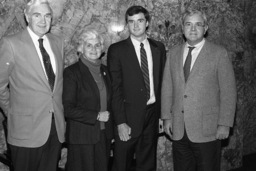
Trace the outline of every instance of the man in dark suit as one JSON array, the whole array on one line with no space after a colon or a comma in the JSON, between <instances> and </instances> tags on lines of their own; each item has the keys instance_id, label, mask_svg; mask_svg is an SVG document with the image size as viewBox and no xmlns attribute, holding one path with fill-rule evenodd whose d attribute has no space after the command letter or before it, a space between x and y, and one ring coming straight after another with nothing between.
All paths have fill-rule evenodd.
<instances>
[{"instance_id":1,"label":"man in dark suit","mask_svg":"<svg viewBox=\"0 0 256 171\"><path fill-rule=\"evenodd\" d=\"M183 32L186 38L186 43L176 46L170 50L170 55L167 60L164 72L162 87L162 118L164 121L164 130L173 140L174 171L193 171L197 170L210 171L216 171L220 170L221 139L226 139L229 135L229 131L233 124L236 104L236 86L233 68L228 56L228 52L222 47L214 44L206 40L204 36L208 28L206 15L202 11L192 10L186 12L183 17Z\"/></svg>"},{"instance_id":2,"label":"man in dark suit","mask_svg":"<svg viewBox=\"0 0 256 171\"><path fill-rule=\"evenodd\" d=\"M135 155L136 161L136 171L143 171L156 170L156 152L160 106L160 93L162 77L162 71L164 64L166 55L165 48L163 44L147 37L146 30L149 24L150 17L148 11L144 8L140 6L132 6L127 11L125 15L127 26L131 36L127 39L111 45L108 51L108 65L112 79L112 90L113 94L112 107L116 129L115 138L114 157L113 170L120 171L125 171L131 169L132 161Z\"/></svg>"},{"instance_id":3,"label":"man in dark suit","mask_svg":"<svg viewBox=\"0 0 256 171\"><path fill-rule=\"evenodd\" d=\"M15 171L56 171L61 147L61 144L64 140L65 123L64 119L62 102L63 66L63 43L60 38L49 33L48 32L50 28L52 16L52 11L47 0L32 0L27 5L25 11L25 16L28 23L28 27L15 35L7 36L1 40L0 45L0 105L8 119L8 143L10 144L12 161Z\"/></svg>"}]
</instances>

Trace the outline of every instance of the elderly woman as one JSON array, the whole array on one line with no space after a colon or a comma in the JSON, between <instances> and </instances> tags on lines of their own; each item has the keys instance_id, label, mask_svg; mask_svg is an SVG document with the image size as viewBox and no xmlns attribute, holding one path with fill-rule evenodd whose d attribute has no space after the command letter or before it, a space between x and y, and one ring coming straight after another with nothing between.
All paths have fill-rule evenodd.
<instances>
[{"instance_id":1,"label":"elderly woman","mask_svg":"<svg viewBox=\"0 0 256 171\"><path fill-rule=\"evenodd\" d=\"M79 44L77 49L79 56L79 61L72 65L71 65L64 70L63 101L65 117L66 117L66 140L68 147L68 152L66 168L67 171L107 171L108 167L108 161L110 153L110 145L113 134L110 113L109 109L110 105L110 81L109 74L106 67L101 62L100 56L102 56L104 40L100 34L93 30L87 30L82 33L79 40Z\"/></svg>"}]
</instances>

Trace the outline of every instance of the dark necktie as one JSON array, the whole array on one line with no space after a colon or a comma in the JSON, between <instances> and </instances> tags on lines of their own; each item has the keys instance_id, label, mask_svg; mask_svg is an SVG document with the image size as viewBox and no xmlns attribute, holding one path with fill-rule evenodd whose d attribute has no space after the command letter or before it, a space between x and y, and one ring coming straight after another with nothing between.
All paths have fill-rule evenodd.
<instances>
[{"instance_id":1,"label":"dark necktie","mask_svg":"<svg viewBox=\"0 0 256 171\"><path fill-rule=\"evenodd\" d=\"M183 70L184 68L184 74L185 82L186 82L188 78L190 73L191 63L192 55L191 54L192 50L196 47L189 47L188 46L189 50L184 66Z\"/></svg>"},{"instance_id":2,"label":"dark necktie","mask_svg":"<svg viewBox=\"0 0 256 171\"><path fill-rule=\"evenodd\" d=\"M49 55L48 54L43 45L43 39L41 38L37 41L39 41L39 46L42 56L45 69L48 79L48 81L52 91L53 91L54 84L55 80L55 74L54 74L50 59Z\"/></svg>"},{"instance_id":3,"label":"dark necktie","mask_svg":"<svg viewBox=\"0 0 256 171\"><path fill-rule=\"evenodd\" d=\"M141 48L140 50L141 62L141 68L143 75L145 84L147 91L147 101L150 97L150 90L149 75L148 64L146 52L144 48L144 44L142 43L140 44Z\"/></svg>"}]
</instances>

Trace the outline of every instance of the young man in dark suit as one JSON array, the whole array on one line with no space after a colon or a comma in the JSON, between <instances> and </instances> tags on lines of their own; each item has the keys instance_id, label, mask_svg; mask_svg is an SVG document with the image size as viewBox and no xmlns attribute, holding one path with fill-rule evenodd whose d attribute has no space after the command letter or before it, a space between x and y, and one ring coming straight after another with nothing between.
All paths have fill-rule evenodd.
<instances>
[{"instance_id":1,"label":"young man in dark suit","mask_svg":"<svg viewBox=\"0 0 256 171\"><path fill-rule=\"evenodd\" d=\"M108 51L108 65L112 79L112 88L113 94L112 99L112 106L114 119L116 126L115 138L114 157L113 170L118 171L125 171L131 169L132 159L136 158L136 171L143 171L156 170L156 153L160 105L160 93L162 77L162 72L166 56L165 48L163 44L147 37L146 32L150 19L149 12L144 8L140 6L132 6L126 12L125 17L128 29L130 33L130 37L127 39L111 45Z\"/></svg>"}]
</instances>

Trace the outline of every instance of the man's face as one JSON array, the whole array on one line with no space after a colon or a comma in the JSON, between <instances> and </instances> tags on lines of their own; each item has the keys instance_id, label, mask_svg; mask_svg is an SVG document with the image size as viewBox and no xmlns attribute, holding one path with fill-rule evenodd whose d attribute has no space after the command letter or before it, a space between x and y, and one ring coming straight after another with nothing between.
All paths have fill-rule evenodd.
<instances>
[{"instance_id":1,"label":"man's face","mask_svg":"<svg viewBox=\"0 0 256 171\"><path fill-rule=\"evenodd\" d=\"M206 26L203 19L201 15L197 14L192 14L194 15L188 16L186 17L183 24L183 31L185 38L186 36L187 42L191 45L195 45L200 42L201 42L208 28L207 24Z\"/></svg>"},{"instance_id":2,"label":"man's face","mask_svg":"<svg viewBox=\"0 0 256 171\"><path fill-rule=\"evenodd\" d=\"M26 19L28 23L28 25L32 31L40 37L41 37L47 33L49 31L51 23L52 17L50 7L46 4L39 4L41 5L36 5L32 7L31 11L27 14L26 15Z\"/></svg>"},{"instance_id":3,"label":"man's face","mask_svg":"<svg viewBox=\"0 0 256 171\"><path fill-rule=\"evenodd\" d=\"M146 19L143 13L140 13L136 14L132 16L128 16L127 19L127 25L131 35L132 36L136 39L138 39L145 38L146 34L145 32L148 25L148 21L146 21Z\"/></svg>"}]
</instances>

